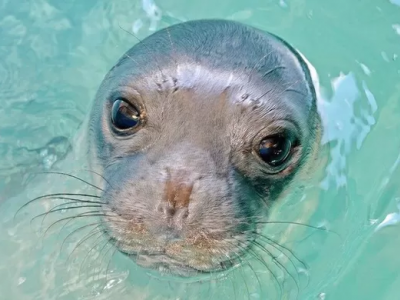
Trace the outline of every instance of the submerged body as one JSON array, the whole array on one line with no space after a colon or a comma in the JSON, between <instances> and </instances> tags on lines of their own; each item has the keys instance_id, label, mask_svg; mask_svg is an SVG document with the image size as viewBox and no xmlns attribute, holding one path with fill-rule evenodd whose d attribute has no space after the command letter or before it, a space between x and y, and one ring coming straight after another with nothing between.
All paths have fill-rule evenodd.
<instances>
[{"instance_id":1,"label":"submerged body","mask_svg":"<svg viewBox=\"0 0 400 300\"><path fill-rule=\"evenodd\" d=\"M182 276L187 276L224 270L242 262L241 258L256 237L256 233L268 219L269 209L281 196L299 172L312 162L320 141L320 119L317 111L315 91L307 65L296 51L286 43L275 36L236 22L215 20L184 22L157 32L130 49L108 73L97 93L90 118L89 133L92 168L103 176L103 228L120 251L133 258L139 265Z\"/></svg>"}]
</instances>

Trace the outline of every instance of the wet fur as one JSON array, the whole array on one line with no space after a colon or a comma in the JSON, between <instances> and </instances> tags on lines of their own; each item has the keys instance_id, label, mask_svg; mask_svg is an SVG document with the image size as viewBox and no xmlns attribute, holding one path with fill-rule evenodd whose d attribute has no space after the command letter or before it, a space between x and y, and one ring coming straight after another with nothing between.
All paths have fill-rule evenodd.
<instances>
[{"instance_id":1,"label":"wet fur","mask_svg":"<svg viewBox=\"0 0 400 300\"><path fill-rule=\"evenodd\" d=\"M189 22L173 26L155 33L130 49L109 72L98 91L90 118L89 133L92 168L106 179L101 180L104 228L117 247L140 263L152 267L163 266L168 270L182 276L189 276L201 271L212 272L228 268L240 262L240 257L254 244L255 232L267 221L270 207L277 201L299 171L309 164L319 145L320 133L320 122L316 106L316 98L308 68L297 52L280 39L270 34L235 22L209 20ZM169 242L168 229L171 225L160 209L168 170L185 173L186 179L196 183L189 206L189 216L185 222L173 222L172 226L181 238L176 242ZM300 144L287 167L278 174L272 174L254 152L254 144L264 137L282 130L287 127L299 137ZM146 112L146 123L137 133L126 138L118 138L110 129L110 108L114 99L122 95ZM151 253L162 253L160 257L153 257Z\"/></svg>"}]
</instances>

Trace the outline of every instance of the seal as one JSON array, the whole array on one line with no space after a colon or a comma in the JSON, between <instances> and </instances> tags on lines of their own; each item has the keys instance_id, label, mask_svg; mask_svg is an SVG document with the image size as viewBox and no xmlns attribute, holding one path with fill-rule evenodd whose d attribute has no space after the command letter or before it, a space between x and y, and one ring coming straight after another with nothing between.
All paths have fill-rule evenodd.
<instances>
[{"instance_id":1,"label":"seal","mask_svg":"<svg viewBox=\"0 0 400 300\"><path fill-rule=\"evenodd\" d=\"M91 165L104 179L102 187L102 222L105 232L120 251L130 257L140 266L184 277L227 270L238 264L257 238L256 232L268 222L270 208L282 195L299 174L311 164L320 143L321 123L317 108L315 89L306 63L300 54L286 42L273 34L233 21L217 20L198 20L178 24L158 31L132 47L106 75L96 95L90 118L89 134Z\"/></svg>"}]
</instances>

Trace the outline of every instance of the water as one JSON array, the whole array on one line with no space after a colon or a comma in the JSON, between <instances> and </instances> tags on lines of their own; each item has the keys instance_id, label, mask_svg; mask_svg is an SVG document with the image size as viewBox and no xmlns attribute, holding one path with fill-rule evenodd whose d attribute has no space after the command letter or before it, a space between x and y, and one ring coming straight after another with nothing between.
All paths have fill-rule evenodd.
<instances>
[{"instance_id":1,"label":"water","mask_svg":"<svg viewBox=\"0 0 400 300\"><path fill-rule=\"evenodd\" d=\"M314 66L320 78L322 97L320 108L325 124L324 144L329 147L325 164L321 164L320 172L301 190L293 190L293 195L276 207L275 220L296 220L331 230L336 233L284 225L270 227L265 231L293 251L307 265L307 269L287 252L299 271L298 278L286 256L280 258L300 284L299 299L354 300L391 300L399 298L400 286L399 266L400 221L400 83L400 2L396 0L355 1L341 0L278 0L216 1L206 0L191 2L180 0L106 1L84 0L65 1L45 0L17 1L0 0L0 232L0 299L235 299L279 299L279 289L263 266L255 264L254 271L246 268L216 282L191 284L164 281L147 274L120 255L106 248L101 238L97 236L73 250L76 245L90 230L83 229L63 242L73 230L86 223L84 219L70 222L61 230L64 223L56 225L43 237L44 228L69 212L62 211L30 223L33 217L61 202L44 201L28 207L14 218L15 211L29 199L46 191L76 191L84 188L74 180L52 175L30 176L33 171L60 170L84 176L77 135L102 77L121 55L138 41L123 30L132 31L141 39L158 29L181 21L203 18L224 18L238 20L272 32L283 37L303 53ZM296 286L290 276L285 276L282 299L295 299Z\"/></svg>"}]
</instances>

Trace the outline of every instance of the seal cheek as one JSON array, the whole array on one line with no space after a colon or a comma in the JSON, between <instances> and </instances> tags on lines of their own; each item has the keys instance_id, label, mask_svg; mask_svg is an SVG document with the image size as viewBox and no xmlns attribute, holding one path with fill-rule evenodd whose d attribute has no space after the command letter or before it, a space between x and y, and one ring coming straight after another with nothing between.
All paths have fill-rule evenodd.
<instances>
[{"instance_id":1,"label":"seal cheek","mask_svg":"<svg viewBox=\"0 0 400 300\"><path fill-rule=\"evenodd\" d=\"M235 263L229 258L237 256L237 254L232 248L232 241L228 241L224 235L216 233L214 234L210 233L198 232L188 237L185 241L169 244L165 249L165 253L169 256L185 262L189 266L197 270L208 272L226 268L229 265Z\"/></svg>"}]
</instances>

